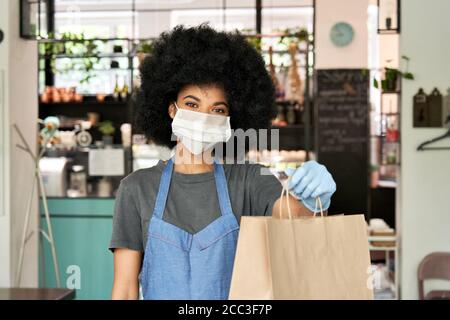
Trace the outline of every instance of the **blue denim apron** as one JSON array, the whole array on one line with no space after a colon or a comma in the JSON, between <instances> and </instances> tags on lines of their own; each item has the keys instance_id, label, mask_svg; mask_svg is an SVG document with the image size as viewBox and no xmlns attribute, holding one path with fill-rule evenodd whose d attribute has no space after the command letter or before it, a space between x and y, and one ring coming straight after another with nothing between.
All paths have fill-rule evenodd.
<instances>
[{"instance_id":1,"label":"blue denim apron","mask_svg":"<svg viewBox=\"0 0 450 320\"><path fill-rule=\"evenodd\" d=\"M228 298L238 235L239 225L235 216L232 211L224 170L222 164L214 163L214 175L221 216L197 233L193 234L163 220L163 215L169 190L173 167L173 161L170 159L163 171L152 217L149 223L148 236L140 278L143 298L148 299L172 299L177 300L200 299L211 300L218 299L223 300Z\"/></svg>"}]
</instances>

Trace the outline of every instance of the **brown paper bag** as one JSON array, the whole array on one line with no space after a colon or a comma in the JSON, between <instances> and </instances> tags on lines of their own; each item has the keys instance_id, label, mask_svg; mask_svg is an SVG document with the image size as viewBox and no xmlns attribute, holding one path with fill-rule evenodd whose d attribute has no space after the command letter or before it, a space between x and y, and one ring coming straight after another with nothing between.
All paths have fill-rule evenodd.
<instances>
[{"instance_id":1,"label":"brown paper bag","mask_svg":"<svg viewBox=\"0 0 450 320\"><path fill-rule=\"evenodd\" d=\"M269 217L256 217L242 216L232 278L229 299L373 299L373 292L371 288L370 259L365 219L363 215L335 216L324 217L322 209L320 216L296 218L292 219L288 206L289 219L281 219ZM288 194L287 189L283 189L283 193Z\"/></svg>"}]
</instances>

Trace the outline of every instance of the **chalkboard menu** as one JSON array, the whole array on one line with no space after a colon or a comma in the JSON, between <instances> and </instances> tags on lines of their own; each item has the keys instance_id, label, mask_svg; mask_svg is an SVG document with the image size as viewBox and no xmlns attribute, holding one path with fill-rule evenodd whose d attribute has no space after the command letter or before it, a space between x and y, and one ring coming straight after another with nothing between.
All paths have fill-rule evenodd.
<instances>
[{"instance_id":1,"label":"chalkboard menu","mask_svg":"<svg viewBox=\"0 0 450 320\"><path fill-rule=\"evenodd\" d=\"M368 161L369 139L369 73L362 69L327 69L325 70L317 70L315 81L315 128L316 149L319 162L325 165L332 174L337 184L337 190L332 199L332 203L328 214L343 213L347 214L360 213L367 213L368 205L368 180L369 170Z\"/></svg>"}]
</instances>

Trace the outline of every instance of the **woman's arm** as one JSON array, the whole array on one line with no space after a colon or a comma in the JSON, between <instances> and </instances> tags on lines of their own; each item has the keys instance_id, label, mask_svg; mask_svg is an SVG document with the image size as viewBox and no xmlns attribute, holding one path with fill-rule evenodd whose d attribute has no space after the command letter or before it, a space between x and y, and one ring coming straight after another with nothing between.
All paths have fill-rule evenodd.
<instances>
[{"instance_id":1,"label":"woman's arm","mask_svg":"<svg viewBox=\"0 0 450 320\"><path fill-rule=\"evenodd\" d=\"M142 252L124 248L118 248L114 250L114 282L112 292L112 300L135 300L139 298L139 276L142 258Z\"/></svg>"}]
</instances>

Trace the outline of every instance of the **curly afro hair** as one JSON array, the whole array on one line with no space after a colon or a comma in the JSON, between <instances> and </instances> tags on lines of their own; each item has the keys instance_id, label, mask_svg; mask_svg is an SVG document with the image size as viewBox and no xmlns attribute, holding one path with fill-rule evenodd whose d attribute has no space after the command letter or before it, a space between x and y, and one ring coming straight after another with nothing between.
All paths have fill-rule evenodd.
<instances>
[{"instance_id":1,"label":"curly afro hair","mask_svg":"<svg viewBox=\"0 0 450 320\"><path fill-rule=\"evenodd\" d=\"M136 97L136 120L137 131L142 133L157 144L173 147L177 142L171 141L172 130L171 125L172 120L168 113L169 104L176 100L178 92L186 85L206 85L210 84L221 85L224 89L230 108L230 120L232 129L261 129L269 127L271 119L275 117L275 90L262 57L248 41L238 32L233 33L219 32L205 24L199 26L187 28L179 25L169 32L165 32L154 42L152 54L145 58L140 68L141 85Z\"/></svg>"}]
</instances>

